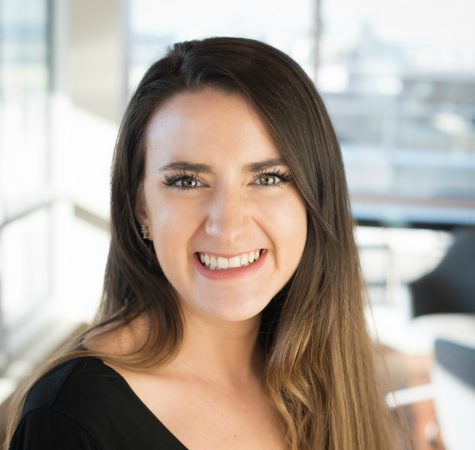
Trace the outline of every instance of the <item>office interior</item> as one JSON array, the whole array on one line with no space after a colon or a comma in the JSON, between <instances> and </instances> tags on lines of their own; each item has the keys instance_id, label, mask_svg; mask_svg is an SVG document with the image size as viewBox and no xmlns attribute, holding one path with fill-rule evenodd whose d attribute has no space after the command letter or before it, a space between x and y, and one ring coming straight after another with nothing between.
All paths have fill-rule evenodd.
<instances>
[{"instance_id":1,"label":"office interior","mask_svg":"<svg viewBox=\"0 0 475 450\"><path fill-rule=\"evenodd\" d=\"M128 99L147 67L175 41L221 35L245 36L268 42L292 56L314 81L327 106L340 140L350 192L357 240L368 293L367 318L374 341L388 368L387 402L393 410L401 410L408 419L416 450L436 449L463 450L475 449L475 182L475 4L470 0L439 1L343 0L248 1L232 2L177 0L0 0L0 406L0 422L5 419L8 400L23 377L91 319L99 303L108 248L109 170L119 123Z\"/></svg>"}]
</instances>

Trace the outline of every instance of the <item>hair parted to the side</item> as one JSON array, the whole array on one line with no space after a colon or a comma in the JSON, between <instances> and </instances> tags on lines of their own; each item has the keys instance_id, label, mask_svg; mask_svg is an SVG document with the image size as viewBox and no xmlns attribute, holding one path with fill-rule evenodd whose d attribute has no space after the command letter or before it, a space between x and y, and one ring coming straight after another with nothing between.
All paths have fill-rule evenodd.
<instances>
[{"instance_id":1,"label":"hair parted to the side","mask_svg":"<svg viewBox=\"0 0 475 450\"><path fill-rule=\"evenodd\" d=\"M292 177L306 205L308 222L306 245L301 261L293 276L263 311L260 335L265 357L265 386L287 435L289 448L293 450L393 450L395 438L392 420L376 381L370 339L367 332L364 314L364 292L341 153L332 124L314 84L297 63L278 49L256 40L231 37L215 37L173 44L165 55L148 69L130 101L121 124L114 155L111 176L111 238L100 310L93 324L41 370L17 396L17 402L11 419L5 449L17 424L28 390L36 380L61 362L80 356L91 355L132 370L146 369L173 358L179 348L183 335L182 316L177 294L161 270L151 242L142 240L139 224L134 214L136 198L144 178L145 150L145 130L151 116L165 101L182 92L212 87L226 93L242 95L259 114L292 173ZM110 332L127 324L145 312L151 321L146 343L139 351L129 355L110 355L88 351L83 344L87 338Z\"/></svg>"}]
</instances>

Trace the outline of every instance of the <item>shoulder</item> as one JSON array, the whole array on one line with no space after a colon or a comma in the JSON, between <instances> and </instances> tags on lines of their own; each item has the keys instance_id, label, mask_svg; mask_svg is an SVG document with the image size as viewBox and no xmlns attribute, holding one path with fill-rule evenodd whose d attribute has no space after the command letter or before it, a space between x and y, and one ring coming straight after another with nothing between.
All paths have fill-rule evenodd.
<instances>
[{"instance_id":1,"label":"shoulder","mask_svg":"<svg viewBox=\"0 0 475 450\"><path fill-rule=\"evenodd\" d=\"M75 422L68 417L49 408L37 408L23 416L16 430L10 443L9 450L57 450L61 449L76 450L100 450L101 448L90 433L79 424Z\"/></svg>"},{"instance_id":2,"label":"shoulder","mask_svg":"<svg viewBox=\"0 0 475 450\"><path fill-rule=\"evenodd\" d=\"M114 376L99 359L91 357L83 357L67 361L59 365L39 379L33 386L28 394L23 412L23 417L38 409L50 409L62 414L77 416L90 414L91 407L96 407L100 405L100 401L114 385L109 382Z\"/></svg>"},{"instance_id":3,"label":"shoulder","mask_svg":"<svg viewBox=\"0 0 475 450\"><path fill-rule=\"evenodd\" d=\"M95 428L90 426L93 422L84 419L99 405L100 400L97 388L101 388L100 381L107 373L107 369L99 359L86 357L71 360L57 366L38 380L31 388L26 399L20 422L17 428L11 443L11 449L26 449L61 448L91 450L100 448L93 437Z\"/></svg>"}]
</instances>

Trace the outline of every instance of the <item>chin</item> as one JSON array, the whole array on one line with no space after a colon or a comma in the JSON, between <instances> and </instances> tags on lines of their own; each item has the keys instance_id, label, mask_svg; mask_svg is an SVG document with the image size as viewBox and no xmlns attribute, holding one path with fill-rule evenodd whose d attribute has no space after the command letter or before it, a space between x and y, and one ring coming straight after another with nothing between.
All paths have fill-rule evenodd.
<instances>
[{"instance_id":1,"label":"chin","mask_svg":"<svg viewBox=\"0 0 475 450\"><path fill-rule=\"evenodd\" d=\"M249 305L222 305L218 308L209 308L204 305L194 306L193 310L193 314L199 314L201 317L206 318L212 321L221 322L243 322L250 321L259 317L262 311L265 307L267 303L262 305L262 307L256 308L256 303Z\"/></svg>"}]
</instances>

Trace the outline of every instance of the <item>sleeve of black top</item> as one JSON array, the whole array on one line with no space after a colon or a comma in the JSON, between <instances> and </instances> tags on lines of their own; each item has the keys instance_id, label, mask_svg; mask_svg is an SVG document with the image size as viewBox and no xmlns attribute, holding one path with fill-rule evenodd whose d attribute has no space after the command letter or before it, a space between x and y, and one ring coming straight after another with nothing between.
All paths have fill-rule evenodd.
<instances>
[{"instance_id":1,"label":"sleeve of black top","mask_svg":"<svg viewBox=\"0 0 475 450\"><path fill-rule=\"evenodd\" d=\"M67 417L53 410L45 408L41 408L31 412L24 417L19 424L10 443L9 450L100 450L86 430Z\"/></svg>"}]
</instances>

